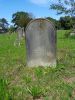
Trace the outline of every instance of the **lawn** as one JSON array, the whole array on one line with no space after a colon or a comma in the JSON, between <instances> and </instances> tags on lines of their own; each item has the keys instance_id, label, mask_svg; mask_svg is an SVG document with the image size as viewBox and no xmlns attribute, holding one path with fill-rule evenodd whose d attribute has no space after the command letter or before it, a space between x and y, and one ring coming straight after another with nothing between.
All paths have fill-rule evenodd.
<instances>
[{"instance_id":1,"label":"lawn","mask_svg":"<svg viewBox=\"0 0 75 100\"><path fill-rule=\"evenodd\" d=\"M21 46L14 46L14 42L16 39L16 35L14 34L8 35L10 34L0 34L0 100L75 100L75 39L73 38L65 38L65 34L66 30L61 30L57 31L57 67L55 68L49 68L51 67L44 68L40 66L36 68L28 68L26 65L26 50L24 38L21 42Z\"/></svg>"}]
</instances>

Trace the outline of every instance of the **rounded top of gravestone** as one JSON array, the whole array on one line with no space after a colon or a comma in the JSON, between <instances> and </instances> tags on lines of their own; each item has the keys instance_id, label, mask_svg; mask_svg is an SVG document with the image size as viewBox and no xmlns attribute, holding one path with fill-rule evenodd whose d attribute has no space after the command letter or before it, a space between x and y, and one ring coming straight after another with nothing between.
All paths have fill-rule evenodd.
<instances>
[{"instance_id":1,"label":"rounded top of gravestone","mask_svg":"<svg viewBox=\"0 0 75 100\"><path fill-rule=\"evenodd\" d=\"M27 30L27 29L31 23L36 23L40 22L41 24L48 23L49 23L53 26L54 30L56 30L55 27L54 23L51 21L47 19L43 18L37 18L39 19L34 19L29 22L26 28L26 32ZM41 25L40 24L40 26L41 26Z\"/></svg>"}]
</instances>

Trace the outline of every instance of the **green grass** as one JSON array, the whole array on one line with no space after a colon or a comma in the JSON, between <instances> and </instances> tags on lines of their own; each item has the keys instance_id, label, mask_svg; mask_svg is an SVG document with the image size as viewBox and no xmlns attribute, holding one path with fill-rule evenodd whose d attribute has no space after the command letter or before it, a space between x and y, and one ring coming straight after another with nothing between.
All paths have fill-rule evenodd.
<instances>
[{"instance_id":1,"label":"green grass","mask_svg":"<svg viewBox=\"0 0 75 100\"><path fill-rule=\"evenodd\" d=\"M26 50L24 38L21 42L21 46L14 46L14 40L16 39L16 35L14 34L10 35L4 34L0 34L0 100L36 100L36 98L42 100L75 100L75 39L71 38L65 38L65 32L67 32L63 30L59 30L57 33L57 66L56 68L52 68L46 67L48 68L43 68L40 66L37 68L28 68L26 65Z\"/></svg>"}]
</instances>

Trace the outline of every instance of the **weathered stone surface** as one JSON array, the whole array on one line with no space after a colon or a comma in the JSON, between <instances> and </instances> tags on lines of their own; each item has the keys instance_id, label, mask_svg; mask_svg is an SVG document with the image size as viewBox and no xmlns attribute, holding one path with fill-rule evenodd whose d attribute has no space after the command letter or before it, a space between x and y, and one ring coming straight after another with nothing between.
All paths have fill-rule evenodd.
<instances>
[{"instance_id":1,"label":"weathered stone surface","mask_svg":"<svg viewBox=\"0 0 75 100\"><path fill-rule=\"evenodd\" d=\"M34 19L36 20L32 20L28 25L26 29L26 39L27 55L27 65L31 67L34 66L56 66L56 31L54 26L53 23L46 19Z\"/></svg>"},{"instance_id":2,"label":"weathered stone surface","mask_svg":"<svg viewBox=\"0 0 75 100\"><path fill-rule=\"evenodd\" d=\"M75 33L73 31L72 33L71 31L70 36L75 36Z\"/></svg>"},{"instance_id":3,"label":"weathered stone surface","mask_svg":"<svg viewBox=\"0 0 75 100\"><path fill-rule=\"evenodd\" d=\"M25 35L24 28L18 27L16 31L17 33L17 37L15 43L14 41L14 45L20 45L21 40Z\"/></svg>"},{"instance_id":4,"label":"weathered stone surface","mask_svg":"<svg viewBox=\"0 0 75 100\"><path fill-rule=\"evenodd\" d=\"M73 29L71 33L70 32L70 36L75 36L75 25L73 25Z\"/></svg>"},{"instance_id":5,"label":"weathered stone surface","mask_svg":"<svg viewBox=\"0 0 75 100\"><path fill-rule=\"evenodd\" d=\"M17 30L18 35L18 39L21 40L24 35L24 28L18 27Z\"/></svg>"}]
</instances>

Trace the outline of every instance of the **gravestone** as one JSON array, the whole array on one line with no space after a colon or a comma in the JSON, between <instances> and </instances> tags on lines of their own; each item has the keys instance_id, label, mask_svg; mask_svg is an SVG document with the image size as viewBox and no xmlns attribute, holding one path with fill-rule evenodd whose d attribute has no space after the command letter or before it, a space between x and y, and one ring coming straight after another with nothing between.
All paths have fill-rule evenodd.
<instances>
[{"instance_id":1,"label":"gravestone","mask_svg":"<svg viewBox=\"0 0 75 100\"><path fill-rule=\"evenodd\" d=\"M22 30L22 34L24 35L21 36L25 37L25 31L23 26Z\"/></svg>"},{"instance_id":2,"label":"gravestone","mask_svg":"<svg viewBox=\"0 0 75 100\"><path fill-rule=\"evenodd\" d=\"M71 31L70 36L75 36L75 26L74 24L72 32Z\"/></svg>"},{"instance_id":3,"label":"gravestone","mask_svg":"<svg viewBox=\"0 0 75 100\"><path fill-rule=\"evenodd\" d=\"M16 31L17 33L17 38L14 44L15 46L16 44L20 46L20 43L22 39L25 35L24 28L18 27Z\"/></svg>"},{"instance_id":4,"label":"gravestone","mask_svg":"<svg viewBox=\"0 0 75 100\"><path fill-rule=\"evenodd\" d=\"M46 19L42 19L41 18L33 20L27 25L26 30L26 39L27 55L27 66L31 67L38 66L54 66L55 68L56 64L56 31L53 23Z\"/></svg>"}]
</instances>

